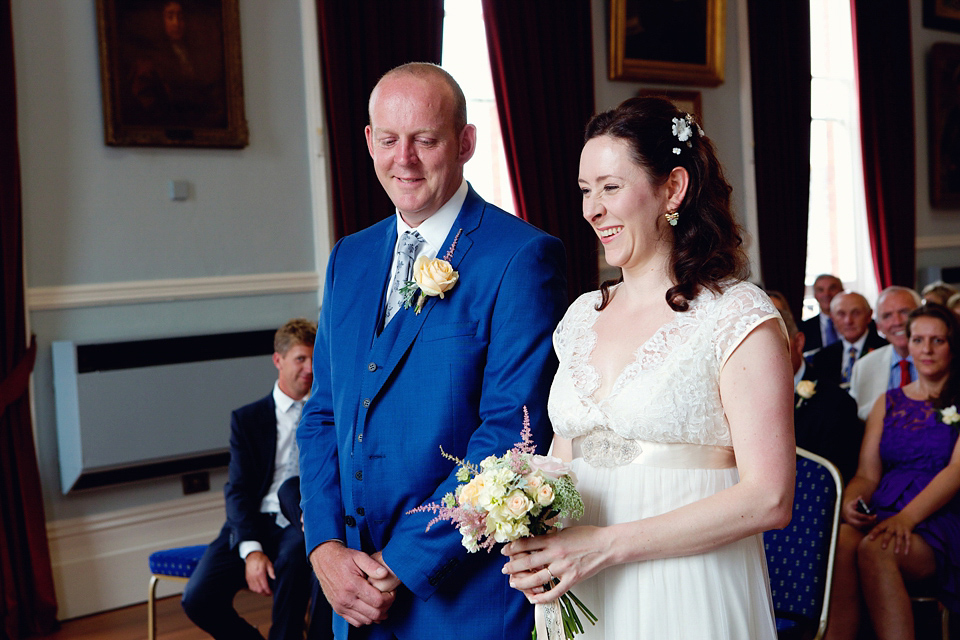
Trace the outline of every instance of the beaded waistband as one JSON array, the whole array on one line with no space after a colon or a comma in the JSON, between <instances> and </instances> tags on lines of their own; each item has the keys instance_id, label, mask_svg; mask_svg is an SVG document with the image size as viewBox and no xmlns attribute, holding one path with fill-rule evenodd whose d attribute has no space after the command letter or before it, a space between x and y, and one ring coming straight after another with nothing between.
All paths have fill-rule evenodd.
<instances>
[{"instance_id":1,"label":"beaded waistband","mask_svg":"<svg viewBox=\"0 0 960 640\"><path fill-rule=\"evenodd\" d=\"M736 467L736 461L733 447L684 443L663 443L641 440L627 439L608 429L597 429L585 435L576 437L572 442L574 458L581 457L592 467L613 467L635 464L666 468L691 469L724 469Z\"/></svg>"}]
</instances>

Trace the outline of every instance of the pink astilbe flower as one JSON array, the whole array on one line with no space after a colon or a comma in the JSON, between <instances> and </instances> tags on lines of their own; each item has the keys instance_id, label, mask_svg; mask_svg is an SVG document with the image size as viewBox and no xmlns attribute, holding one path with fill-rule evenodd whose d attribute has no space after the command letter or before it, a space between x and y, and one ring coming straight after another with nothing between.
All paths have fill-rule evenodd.
<instances>
[{"instance_id":1,"label":"pink astilbe flower","mask_svg":"<svg viewBox=\"0 0 960 640\"><path fill-rule=\"evenodd\" d=\"M533 439L532 431L530 427L530 420L527 406L523 405L523 420L521 434L521 442L516 443L513 450L519 453L532 454L536 454L536 445Z\"/></svg>"},{"instance_id":2,"label":"pink astilbe flower","mask_svg":"<svg viewBox=\"0 0 960 640\"><path fill-rule=\"evenodd\" d=\"M452 258L459 238L462 232L462 228L457 230L458 231L451 245L448 250L445 254L443 260L450 262Z\"/></svg>"}]
</instances>

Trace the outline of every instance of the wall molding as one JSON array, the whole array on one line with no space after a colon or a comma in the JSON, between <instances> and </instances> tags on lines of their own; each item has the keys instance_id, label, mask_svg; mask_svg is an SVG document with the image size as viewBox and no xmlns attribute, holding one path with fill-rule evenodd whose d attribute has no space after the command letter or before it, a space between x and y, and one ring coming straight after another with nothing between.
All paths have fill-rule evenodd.
<instances>
[{"instance_id":1,"label":"wall molding","mask_svg":"<svg viewBox=\"0 0 960 640\"><path fill-rule=\"evenodd\" d=\"M290 293L315 292L319 290L320 278L318 272L292 272L284 273L134 281L122 282L39 287L29 287L26 292L27 310L36 311L99 306L105 306L240 296L268 295Z\"/></svg>"},{"instance_id":2,"label":"wall molding","mask_svg":"<svg viewBox=\"0 0 960 640\"><path fill-rule=\"evenodd\" d=\"M60 620L70 619L146 601L149 572L148 558L152 552L166 548L209 543L216 537L225 520L224 498L221 492L209 492L172 501L65 520L47 522L47 531ZM162 580L158 585L158 598L182 592L183 584Z\"/></svg>"},{"instance_id":3,"label":"wall molding","mask_svg":"<svg viewBox=\"0 0 960 640\"><path fill-rule=\"evenodd\" d=\"M915 249L920 250L934 249L955 248L960 247L960 234L938 234L940 235L922 236L917 236L915 242Z\"/></svg>"}]
</instances>

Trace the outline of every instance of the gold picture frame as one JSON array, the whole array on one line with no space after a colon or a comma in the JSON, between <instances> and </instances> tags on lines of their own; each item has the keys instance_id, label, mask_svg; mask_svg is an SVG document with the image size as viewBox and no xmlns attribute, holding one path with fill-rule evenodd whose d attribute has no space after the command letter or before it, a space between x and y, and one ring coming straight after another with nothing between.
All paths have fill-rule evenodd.
<instances>
[{"instance_id":1,"label":"gold picture frame","mask_svg":"<svg viewBox=\"0 0 960 640\"><path fill-rule=\"evenodd\" d=\"M244 107L238 0L98 0L96 4L103 108L105 144L112 146L140 146L238 148L247 146L249 137Z\"/></svg>"},{"instance_id":2,"label":"gold picture frame","mask_svg":"<svg viewBox=\"0 0 960 640\"><path fill-rule=\"evenodd\" d=\"M640 89L637 93L638 96L645 96L662 97L673 103L677 108L694 116L697 123L703 126L702 103L701 91L689 90Z\"/></svg>"},{"instance_id":3,"label":"gold picture frame","mask_svg":"<svg viewBox=\"0 0 960 640\"><path fill-rule=\"evenodd\" d=\"M924 0L922 21L925 28L942 30L956 33L960 33L960 5L954 0Z\"/></svg>"},{"instance_id":4,"label":"gold picture frame","mask_svg":"<svg viewBox=\"0 0 960 640\"><path fill-rule=\"evenodd\" d=\"M930 194L931 204L938 208L955 209L960 208L960 44L937 42L931 48L929 59L929 84L928 97L929 119Z\"/></svg>"},{"instance_id":5,"label":"gold picture frame","mask_svg":"<svg viewBox=\"0 0 960 640\"><path fill-rule=\"evenodd\" d=\"M609 79L624 81L641 81L713 87L722 84L724 77L724 24L727 0L610 0L610 46Z\"/></svg>"}]
</instances>

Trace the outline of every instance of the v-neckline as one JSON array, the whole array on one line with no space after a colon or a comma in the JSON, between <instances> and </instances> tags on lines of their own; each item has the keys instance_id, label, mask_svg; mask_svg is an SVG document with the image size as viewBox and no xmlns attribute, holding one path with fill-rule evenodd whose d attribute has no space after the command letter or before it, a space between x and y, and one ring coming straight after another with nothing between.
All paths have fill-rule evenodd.
<instances>
[{"instance_id":1,"label":"v-neckline","mask_svg":"<svg viewBox=\"0 0 960 640\"><path fill-rule=\"evenodd\" d=\"M587 400L600 409L609 400L619 394L626 382L624 378L626 372L639 362L641 354L650 342L660 335L665 334L667 329L678 323L680 312L674 311L672 317L661 325L643 342L634 350L632 359L627 362L614 379L613 384L608 394L603 399L597 399L596 394L602 386L603 377L599 369L592 364L592 358L599 341L599 337L594 327L602 312L591 305L592 315L584 328L588 333L591 344L588 352L584 353L580 367L592 373L598 383L590 394L584 395L578 387L577 391L583 400Z\"/></svg>"}]
</instances>

